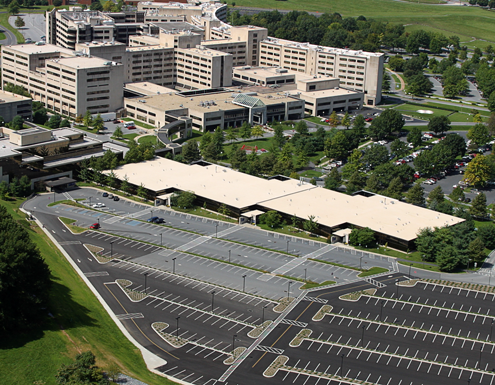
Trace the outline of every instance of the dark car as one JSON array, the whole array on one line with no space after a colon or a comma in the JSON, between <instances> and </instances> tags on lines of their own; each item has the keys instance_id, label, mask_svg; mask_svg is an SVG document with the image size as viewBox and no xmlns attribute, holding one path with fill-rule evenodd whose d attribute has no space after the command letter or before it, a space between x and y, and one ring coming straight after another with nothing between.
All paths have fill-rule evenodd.
<instances>
[{"instance_id":1,"label":"dark car","mask_svg":"<svg viewBox=\"0 0 495 385\"><path fill-rule=\"evenodd\" d=\"M117 119L113 120L114 125L115 124L118 124L122 122L118 119Z\"/></svg>"},{"instance_id":2,"label":"dark car","mask_svg":"<svg viewBox=\"0 0 495 385\"><path fill-rule=\"evenodd\" d=\"M95 223L93 224L88 228L93 229L98 229L100 228L100 224L99 223Z\"/></svg>"},{"instance_id":3,"label":"dark car","mask_svg":"<svg viewBox=\"0 0 495 385\"><path fill-rule=\"evenodd\" d=\"M121 199L117 196L114 196L113 199L114 201L118 201Z\"/></svg>"},{"instance_id":4,"label":"dark car","mask_svg":"<svg viewBox=\"0 0 495 385\"><path fill-rule=\"evenodd\" d=\"M104 197L108 197L109 194L106 192L105 192L101 195Z\"/></svg>"},{"instance_id":5,"label":"dark car","mask_svg":"<svg viewBox=\"0 0 495 385\"><path fill-rule=\"evenodd\" d=\"M157 224L165 223L164 219L162 218L158 218L153 222Z\"/></svg>"},{"instance_id":6,"label":"dark car","mask_svg":"<svg viewBox=\"0 0 495 385\"><path fill-rule=\"evenodd\" d=\"M153 223L158 219L160 219L156 216L155 216L153 217L152 217L148 219L147 218L147 222Z\"/></svg>"}]
</instances>

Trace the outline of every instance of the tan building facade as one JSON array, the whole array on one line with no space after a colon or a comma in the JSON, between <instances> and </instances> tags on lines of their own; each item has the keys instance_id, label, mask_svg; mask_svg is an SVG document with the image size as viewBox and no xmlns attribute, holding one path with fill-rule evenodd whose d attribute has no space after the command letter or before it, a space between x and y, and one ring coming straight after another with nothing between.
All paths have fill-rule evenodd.
<instances>
[{"instance_id":1,"label":"tan building facade","mask_svg":"<svg viewBox=\"0 0 495 385\"><path fill-rule=\"evenodd\" d=\"M63 115L74 117L89 110L92 114L109 112L113 112L122 107L123 101L123 65L100 58L92 57L76 56L73 51L65 50L53 45L48 44L39 46L31 45L2 46L2 78L3 84L8 83L23 86L32 96L34 100L42 102L47 108Z\"/></svg>"}]
</instances>

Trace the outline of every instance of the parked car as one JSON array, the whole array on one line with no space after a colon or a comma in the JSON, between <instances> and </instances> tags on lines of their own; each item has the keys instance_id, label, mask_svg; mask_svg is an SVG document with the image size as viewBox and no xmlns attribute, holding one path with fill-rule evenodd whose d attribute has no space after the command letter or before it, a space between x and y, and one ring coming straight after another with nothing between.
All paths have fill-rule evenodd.
<instances>
[{"instance_id":1,"label":"parked car","mask_svg":"<svg viewBox=\"0 0 495 385\"><path fill-rule=\"evenodd\" d=\"M106 192L105 192L101 195L104 197L108 197L109 194Z\"/></svg>"},{"instance_id":2,"label":"parked car","mask_svg":"<svg viewBox=\"0 0 495 385\"><path fill-rule=\"evenodd\" d=\"M113 198L114 201L118 201L121 199L119 197L115 195Z\"/></svg>"},{"instance_id":3,"label":"parked car","mask_svg":"<svg viewBox=\"0 0 495 385\"><path fill-rule=\"evenodd\" d=\"M88 228L93 229L98 229L100 228L100 224L98 223L94 223Z\"/></svg>"},{"instance_id":4,"label":"parked car","mask_svg":"<svg viewBox=\"0 0 495 385\"><path fill-rule=\"evenodd\" d=\"M113 194L109 194L108 197L109 199L113 199L114 197L114 195Z\"/></svg>"},{"instance_id":5,"label":"parked car","mask_svg":"<svg viewBox=\"0 0 495 385\"><path fill-rule=\"evenodd\" d=\"M147 222L154 223L158 218L159 217L156 216L152 217L148 219L147 218Z\"/></svg>"},{"instance_id":6,"label":"parked car","mask_svg":"<svg viewBox=\"0 0 495 385\"><path fill-rule=\"evenodd\" d=\"M97 204L93 204L92 207L95 208L100 208L105 207L105 204L103 203L95 203Z\"/></svg>"},{"instance_id":7,"label":"parked car","mask_svg":"<svg viewBox=\"0 0 495 385\"><path fill-rule=\"evenodd\" d=\"M158 218L153 222L157 224L165 223L164 219L162 218Z\"/></svg>"},{"instance_id":8,"label":"parked car","mask_svg":"<svg viewBox=\"0 0 495 385\"><path fill-rule=\"evenodd\" d=\"M367 118L364 120L367 122L372 122L373 120L373 118L369 118L371 117Z\"/></svg>"}]
</instances>

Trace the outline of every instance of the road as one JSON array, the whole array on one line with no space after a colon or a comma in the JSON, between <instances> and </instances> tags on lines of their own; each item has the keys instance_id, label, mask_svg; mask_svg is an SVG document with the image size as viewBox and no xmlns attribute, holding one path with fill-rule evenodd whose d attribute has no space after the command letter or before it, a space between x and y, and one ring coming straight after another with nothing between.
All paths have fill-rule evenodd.
<instances>
[{"instance_id":1,"label":"road","mask_svg":"<svg viewBox=\"0 0 495 385\"><path fill-rule=\"evenodd\" d=\"M30 38L33 42L40 41L42 36L45 36L46 32L46 21L44 13L26 13L9 17L9 22L15 29L15 21L18 16L22 18L25 22L25 26L18 29L19 31L24 37L26 39Z\"/></svg>"},{"instance_id":2,"label":"road","mask_svg":"<svg viewBox=\"0 0 495 385\"><path fill-rule=\"evenodd\" d=\"M470 377L474 383L492 384L494 378L490 364L493 360L491 317L495 295L422 283L411 286L397 286L398 282L409 279L402 274L388 273L368 281L350 275L342 278L349 269L304 260L304 255L321 252L317 259L328 258L351 264L391 265L389 258L379 259L342 252L315 241L300 240L251 228L150 207L126 200L114 201L104 197L95 189L83 188L62 194L44 194L28 200L23 206L44 225L45 231L63 248L75 266L107 305L115 322L128 331L137 343L165 361L155 369L174 379L201 385L226 384L279 384L287 381L299 385L315 385L322 380L332 383L325 373L357 380L394 385L406 384L465 384ZM331 279L331 270L339 275L339 284L310 292L300 290L295 281L262 273L242 266L261 264L268 269L278 269L292 261L308 263L306 274L314 280ZM48 203L70 197L105 203L105 211L79 208L61 204L48 208ZM103 230L73 234L58 220L58 216L73 218L82 226L99 221ZM286 366L281 366L273 379L261 375L281 353L289 358ZM377 292L362 296L357 302L339 299L340 295L375 287ZM303 328L311 329L311 335L302 341L299 347L289 347L290 343ZM232 367L222 363L232 355L233 348L248 348ZM331 312L321 321L313 321L314 316L324 304L332 306ZM257 340L248 334L266 321L272 323ZM291 306L282 314L275 307L285 297L293 298ZM163 216L167 224L160 226L144 222L151 215ZM98 258L86 249L87 244L102 247ZM165 340L160 332L172 341L178 339L184 346L174 346ZM484 279L486 275L465 274L463 278L472 277ZM116 281L127 280L126 292ZM421 275L425 272L412 270L412 275ZM237 264L228 264L228 254Z\"/></svg>"}]
</instances>

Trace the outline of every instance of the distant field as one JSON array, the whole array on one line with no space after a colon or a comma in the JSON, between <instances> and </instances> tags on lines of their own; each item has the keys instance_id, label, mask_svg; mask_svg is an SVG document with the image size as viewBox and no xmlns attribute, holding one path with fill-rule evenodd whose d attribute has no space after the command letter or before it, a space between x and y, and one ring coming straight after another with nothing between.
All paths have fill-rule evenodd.
<instances>
[{"instance_id":1,"label":"distant field","mask_svg":"<svg viewBox=\"0 0 495 385\"><path fill-rule=\"evenodd\" d=\"M360 15L367 17L406 25L406 30L410 31L421 28L430 31L441 32L448 36L453 35L458 35L463 43L470 41L474 38L487 40L490 42L483 42L477 41L470 44L484 46L495 41L495 31L493 27L495 19L495 13L478 7L423 4L415 2L402 2L391 0L333 0L330 4L327 0L286 1L264 0L235 0L236 5L240 6L279 9L286 9L333 13L337 12L346 17L351 16L356 17ZM424 3L431 0L419 0Z\"/></svg>"}]
</instances>

